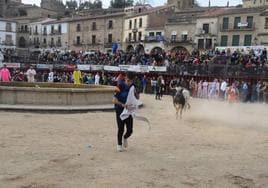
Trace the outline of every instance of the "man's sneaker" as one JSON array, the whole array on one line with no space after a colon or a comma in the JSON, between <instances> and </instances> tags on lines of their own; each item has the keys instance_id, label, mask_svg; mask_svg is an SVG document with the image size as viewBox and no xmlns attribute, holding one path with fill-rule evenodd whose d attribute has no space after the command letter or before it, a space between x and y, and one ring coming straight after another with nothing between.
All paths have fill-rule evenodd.
<instances>
[{"instance_id":1,"label":"man's sneaker","mask_svg":"<svg viewBox=\"0 0 268 188\"><path fill-rule=\"evenodd\" d=\"M124 151L122 145L117 145L117 152L123 152Z\"/></svg>"},{"instance_id":2,"label":"man's sneaker","mask_svg":"<svg viewBox=\"0 0 268 188\"><path fill-rule=\"evenodd\" d=\"M123 147L126 148L128 147L128 143L127 139L124 138L123 141Z\"/></svg>"}]
</instances>

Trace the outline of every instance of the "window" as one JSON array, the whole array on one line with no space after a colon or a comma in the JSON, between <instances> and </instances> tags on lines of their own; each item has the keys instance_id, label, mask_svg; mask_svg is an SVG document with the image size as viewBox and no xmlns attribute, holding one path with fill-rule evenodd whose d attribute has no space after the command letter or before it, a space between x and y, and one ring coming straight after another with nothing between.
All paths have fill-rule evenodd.
<instances>
[{"instance_id":1,"label":"window","mask_svg":"<svg viewBox=\"0 0 268 188\"><path fill-rule=\"evenodd\" d=\"M57 46L60 47L61 47L61 37L58 37Z\"/></svg>"},{"instance_id":2,"label":"window","mask_svg":"<svg viewBox=\"0 0 268 188\"><path fill-rule=\"evenodd\" d=\"M25 26L25 30L27 33L28 29L28 26L26 24Z\"/></svg>"},{"instance_id":3,"label":"window","mask_svg":"<svg viewBox=\"0 0 268 188\"><path fill-rule=\"evenodd\" d=\"M58 33L61 34L61 25L59 25L58 28Z\"/></svg>"},{"instance_id":4,"label":"window","mask_svg":"<svg viewBox=\"0 0 268 188\"><path fill-rule=\"evenodd\" d=\"M96 44L96 35L92 35L92 44Z\"/></svg>"},{"instance_id":5,"label":"window","mask_svg":"<svg viewBox=\"0 0 268 188\"><path fill-rule=\"evenodd\" d=\"M156 36L162 36L162 32L156 32Z\"/></svg>"},{"instance_id":6,"label":"window","mask_svg":"<svg viewBox=\"0 0 268 188\"><path fill-rule=\"evenodd\" d=\"M21 29L19 30L23 31L24 30L24 26L21 26Z\"/></svg>"},{"instance_id":7,"label":"window","mask_svg":"<svg viewBox=\"0 0 268 188\"><path fill-rule=\"evenodd\" d=\"M135 33L137 32L133 33L133 39L136 43L137 39L137 33Z\"/></svg>"},{"instance_id":8,"label":"window","mask_svg":"<svg viewBox=\"0 0 268 188\"><path fill-rule=\"evenodd\" d=\"M149 37L154 37L155 35L155 33L153 32L149 32Z\"/></svg>"},{"instance_id":9,"label":"window","mask_svg":"<svg viewBox=\"0 0 268 188\"><path fill-rule=\"evenodd\" d=\"M6 30L7 32L11 32L12 30L11 23L6 23Z\"/></svg>"},{"instance_id":10,"label":"window","mask_svg":"<svg viewBox=\"0 0 268 188\"><path fill-rule=\"evenodd\" d=\"M134 22L134 29L138 28L137 27L137 19L135 19Z\"/></svg>"},{"instance_id":11,"label":"window","mask_svg":"<svg viewBox=\"0 0 268 188\"><path fill-rule=\"evenodd\" d=\"M206 39L206 49L211 49L212 47L212 39Z\"/></svg>"},{"instance_id":12,"label":"window","mask_svg":"<svg viewBox=\"0 0 268 188\"><path fill-rule=\"evenodd\" d=\"M45 37L43 40L43 44L47 44L47 41Z\"/></svg>"},{"instance_id":13,"label":"window","mask_svg":"<svg viewBox=\"0 0 268 188\"><path fill-rule=\"evenodd\" d=\"M177 35L173 34L171 36L171 41L176 41L176 39Z\"/></svg>"},{"instance_id":14,"label":"window","mask_svg":"<svg viewBox=\"0 0 268 188\"><path fill-rule=\"evenodd\" d=\"M113 21L111 20L109 20L108 28L111 29L113 29Z\"/></svg>"},{"instance_id":15,"label":"window","mask_svg":"<svg viewBox=\"0 0 268 188\"><path fill-rule=\"evenodd\" d=\"M209 24L203 24L203 28L204 34L208 34L209 32Z\"/></svg>"},{"instance_id":16,"label":"window","mask_svg":"<svg viewBox=\"0 0 268 188\"><path fill-rule=\"evenodd\" d=\"M138 40L141 41L142 39L142 32L139 32L138 35Z\"/></svg>"},{"instance_id":17,"label":"window","mask_svg":"<svg viewBox=\"0 0 268 188\"><path fill-rule=\"evenodd\" d=\"M76 44L79 45L81 44L81 41L79 40L81 40L79 35L78 37L77 35L76 40Z\"/></svg>"},{"instance_id":18,"label":"window","mask_svg":"<svg viewBox=\"0 0 268 188\"><path fill-rule=\"evenodd\" d=\"M12 43L12 35L6 35L6 40L5 38L6 41L4 42L8 45L12 45L13 41Z\"/></svg>"},{"instance_id":19,"label":"window","mask_svg":"<svg viewBox=\"0 0 268 188\"><path fill-rule=\"evenodd\" d=\"M188 37L188 35L187 34L183 34L182 37L182 38L183 41L187 41Z\"/></svg>"},{"instance_id":20,"label":"window","mask_svg":"<svg viewBox=\"0 0 268 188\"><path fill-rule=\"evenodd\" d=\"M204 39L198 39L198 49L204 49L205 41Z\"/></svg>"},{"instance_id":21,"label":"window","mask_svg":"<svg viewBox=\"0 0 268 188\"><path fill-rule=\"evenodd\" d=\"M54 46L54 38L51 38L51 46Z\"/></svg>"},{"instance_id":22,"label":"window","mask_svg":"<svg viewBox=\"0 0 268 188\"><path fill-rule=\"evenodd\" d=\"M223 19L223 24L222 29L224 30L228 30L229 28L229 19L230 18L226 17L224 18Z\"/></svg>"},{"instance_id":23,"label":"window","mask_svg":"<svg viewBox=\"0 0 268 188\"><path fill-rule=\"evenodd\" d=\"M108 34L108 43L112 43L113 41L112 34Z\"/></svg>"},{"instance_id":24,"label":"window","mask_svg":"<svg viewBox=\"0 0 268 188\"><path fill-rule=\"evenodd\" d=\"M240 36L238 35L233 35L232 42L232 46L239 46L239 44Z\"/></svg>"},{"instance_id":25,"label":"window","mask_svg":"<svg viewBox=\"0 0 268 188\"><path fill-rule=\"evenodd\" d=\"M252 28L253 26L253 16L247 16L247 18L248 28Z\"/></svg>"},{"instance_id":26,"label":"window","mask_svg":"<svg viewBox=\"0 0 268 188\"><path fill-rule=\"evenodd\" d=\"M35 26L35 34L38 34L38 28L39 27Z\"/></svg>"},{"instance_id":27,"label":"window","mask_svg":"<svg viewBox=\"0 0 268 188\"><path fill-rule=\"evenodd\" d=\"M54 32L54 26L52 24L51 29L51 34L54 34L55 30Z\"/></svg>"},{"instance_id":28,"label":"window","mask_svg":"<svg viewBox=\"0 0 268 188\"><path fill-rule=\"evenodd\" d=\"M268 17L266 17L265 20L265 28L268 28Z\"/></svg>"},{"instance_id":29,"label":"window","mask_svg":"<svg viewBox=\"0 0 268 188\"><path fill-rule=\"evenodd\" d=\"M132 39L132 33L129 33L128 40L129 41L133 40Z\"/></svg>"},{"instance_id":30,"label":"window","mask_svg":"<svg viewBox=\"0 0 268 188\"><path fill-rule=\"evenodd\" d=\"M238 29L241 28L237 25L241 22L241 17L235 17L234 22L234 29Z\"/></svg>"},{"instance_id":31,"label":"window","mask_svg":"<svg viewBox=\"0 0 268 188\"><path fill-rule=\"evenodd\" d=\"M244 46L251 46L252 42L252 35L245 35L244 42Z\"/></svg>"},{"instance_id":32,"label":"window","mask_svg":"<svg viewBox=\"0 0 268 188\"><path fill-rule=\"evenodd\" d=\"M222 36L221 37L221 46L227 46L228 40L228 36L224 35Z\"/></svg>"},{"instance_id":33,"label":"window","mask_svg":"<svg viewBox=\"0 0 268 188\"><path fill-rule=\"evenodd\" d=\"M93 31L97 29L97 27L96 22L93 22L92 25L92 29Z\"/></svg>"},{"instance_id":34,"label":"window","mask_svg":"<svg viewBox=\"0 0 268 188\"><path fill-rule=\"evenodd\" d=\"M139 27L141 28L143 23L142 22L142 18L140 18L139 21Z\"/></svg>"},{"instance_id":35,"label":"window","mask_svg":"<svg viewBox=\"0 0 268 188\"><path fill-rule=\"evenodd\" d=\"M45 26L43 29L43 34L46 35L47 35L47 28Z\"/></svg>"},{"instance_id":36,"label":"window","mask_svg":"<svg viewBox=\"0 0 268 188\"><path fill-rule=\"evenodd\" d=\"M129 20L129 29L132 29L132 20Z\"/></svg>"},{"instance_id":37,"label":"window","mask_svg":"<svg viewBox=\"0 0 268 188\"><path fill-rule=\"evenodd\" d=\"M81 31L81 25L79 24L77 24L76 31L79 32Z\"/></svg>"}]
</instances>

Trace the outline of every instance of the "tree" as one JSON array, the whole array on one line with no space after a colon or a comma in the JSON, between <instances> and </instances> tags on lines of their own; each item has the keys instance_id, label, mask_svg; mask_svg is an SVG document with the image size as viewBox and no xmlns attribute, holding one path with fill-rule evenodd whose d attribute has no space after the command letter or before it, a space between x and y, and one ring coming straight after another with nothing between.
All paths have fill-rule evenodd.
<instances>
[{"instance_id":1,"label":"tree","mask_svg":"<svg viewBox=\"0 0 268 188\"><path fill-rule=\"evenodd\" d=\"M100 0L95 0L93 4L93 7L96 9L102 9L102 1Z\"/></svg>"},{"instance_id":2,"label":"tree","mask_svg":"<svg viewBox=\"0 0 268 188\"><path fill-rule=\"evenodd\" d=\"M78 9L80 10L87 9L102 9L102 2L100 0L96 0L92 3L91 1L86 1L83 3L81 3Z\"/></svg>"},{"instance_id":3,"label":"tree","mask_svg":"<svg viewBox=\"0 0 268 188\"><path fill-rule=\"evenodd\" d=\"M73 10L77 9L78 6L76 1L70 0L71 1L66 1L66 5L69 10Z\"/></svg>"},{"instance_id":4,"label":"tree","mask_svg":"<svg viewBox=\"0 0 268 188\"><path fill-rule=\"evenodd\" d=\"M134 0L111 0L110 5L111 8L123 8L131 6L133 6Z\"/></svg>"}]
</instances>

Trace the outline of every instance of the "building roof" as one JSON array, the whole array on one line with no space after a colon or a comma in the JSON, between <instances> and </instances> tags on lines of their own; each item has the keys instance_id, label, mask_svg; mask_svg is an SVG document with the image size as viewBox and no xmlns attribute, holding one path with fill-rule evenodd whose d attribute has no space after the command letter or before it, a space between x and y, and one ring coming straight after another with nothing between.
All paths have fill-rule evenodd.
<instances>
[{"instance_id":1,"label":"building roof","mask_svg":"<svg viewBox=\"0 0 268 188\"><path fill-rule=\"evenodd\" d=\"M93 15L89 16L77 17L66 19L66 22L73 22L86 20L95 19L107 18L114 17L118 17L123 16L126 14L123 12L119 12L121 13L116 13L104 15Z\"/></svg>"},{"instance_id":2,"label":"building roof","mask_svg":"<svg viewBox=\"0 0 268 188\"><path fill-rule=\"evenodd\" d=\"M4 18L0 18L0 21L11 22L17 23L18 22L12 19Z\"/></svg>"},{"instance_id":3,"label":"building roof","mask_svg":"<svg viewBox=\"0 0 268 188\"><path fill-rule=\"evenodd\" d=\"M209 9L203 13L199 16L197 17L200 18L213 18L218 17L218 16L223 14L226 10L228 8L224 7L220 7L222 8L213 8Z\"/></svg>"},{"instance_id":4,"label":"building roof","mask_svg":"<svg viewBox=\"0 0 268 188\"><path fill-rule=\"evenodd\" d=\"M159 11L163 10L168 9L176 6L172 5L163 5L165 6L160 6L152 8L140 13L128 16L125 17L127 18L131 18L141 16L146 15L157 12L158 11Z\"/></svg>"},{"instance_id":5,"label":"building roof","mask_svg":"<svg viewBox=\"0 0 268 188\"><path fill-rule=\"evenodd\" d=\"M254 7L250 8L234 7L226 8L224 12L220 15L229 15L244 14L256 13L260 13L267 9L268 7L268 6L264 6L260 7Z\"/></svg>"}]
</instances>

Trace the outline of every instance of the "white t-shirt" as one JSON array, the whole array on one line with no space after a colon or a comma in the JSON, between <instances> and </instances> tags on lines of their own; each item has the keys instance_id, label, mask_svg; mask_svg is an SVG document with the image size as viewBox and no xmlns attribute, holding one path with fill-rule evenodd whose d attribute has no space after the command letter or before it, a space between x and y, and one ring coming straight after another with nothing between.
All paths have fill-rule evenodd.
<instances>
[{"instance_id":1,"label":"white t-shirt","mask_svg":"<svg viewBox=\"0 0 268 188\"><path fill-rule=\"evenodd\" d=\"M36 71L33 69L28 69L26 73L28 81L29 82L34 82L35 81L34 78L35 74L36 76Z\"/></svg>"},{"instance_id":2,"label":"white t-shirt","mask_svg":"<svg viewBox=\"0 0 268 188\"><path fill-rule=\"evenodd\" d=\"M53 82L54 80L54 73L52 72L50 72L48 76L48 82Z\"/></svg>"},{"instance_id":3,"label":"white t-shirt","mask_svg":"<svg viewBox=\"0 0 268 188\"><path fill-rule=\"evenodd\" d=\"M222 82L220 87L221 91L226 91L227 87L227 83L225 81L223 82Z\"/></svg>"},{"instance_id":4,"label":"white t-shirt","mask_svg":"<svg viewBox=\"0 0 268 188\"><path fill-rule=\"evenodd\" d=\"M95 85L99 85L100 83L100 77L97 73L95 76Z\"/></svg>"}]
</instances>

